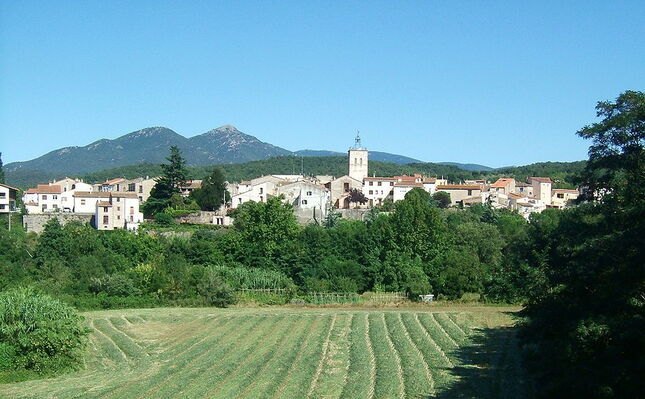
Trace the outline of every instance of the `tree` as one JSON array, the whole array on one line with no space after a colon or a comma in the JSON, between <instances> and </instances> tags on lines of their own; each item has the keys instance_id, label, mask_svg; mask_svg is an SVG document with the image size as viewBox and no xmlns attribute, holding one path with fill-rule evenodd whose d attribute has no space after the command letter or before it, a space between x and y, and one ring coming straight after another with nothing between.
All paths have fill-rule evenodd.
<instances>
[{"instance_id":1,"label":"tree","mask_svg":"<svg viewBox=\"0 0 645 399\"><path fill-rule=\"evenodd\" d=\"M362 191L355 188L349 191L348 197L350 202L353 203L361 204L362 205L368 202L367 198Z\"/></svg>"},{"instance_id":2,"label":"tree","mask_svg":"<svg viewBox=\"0 0 645 399\"><path fill-rule=\"evenodd\" d=\"M223 173L220 169L216 168L202 182L201 188L192 191L190 197L194 199L200 206L201 210L208 211L216 211L224 203L230 200L230 195L226 188L226 184Z\"/></svg>"},{"instance_id":3,"label":"tree","mask_svg":"<svg viewBox=\"0 0 645 399\"><path fill-rule=\"evenodd\" d=\"M2 154L0 151L0 183L5 183L5 173L3 169Z\"/></svg>"},{"instance_id":4,"label":"tree","mask_svg":"<svg viewBox=\"0 0 645 399\"><path fill-rule=\"evenodd\" d=\"M143 210L146 215L153 215L162 211L168 207L171 197L175 194L179 194L181 185L186 181L187 177L186 162L177 146L170 146L170 155L166 159L170 162L167 164L161 164L162 171L162 176L157 179L155 186L152 188L149 199L143 204Z\"/></svg>"},{"instance_id":5,"label":"tree","mask_svg":"<svg viewBox=\"0 0 645 399\"><path fill-rule=\"evenodd\" d=\"M437 207L444 209L449 207L451 204L451 198L449 193L442 191L438 191L433 194L432 198L434 201Z\"/></svg>"},{"instance_id":6,"label":"tree","mask_svg":"<svg viewBox=\"0 0 645 399\"><path fill-rule=\"evenodd\" d=\"M597 116L604 118L599 122L586 126L577 132L580 137L593 140L589 150L589 160L583 172L583 183L589 187L588 196L606 195L617 201L643 200L645 196L645 187L641 184L645 179L645 93L638 91L626 91L617 98L616 102L602 101L596 106Z\"/></svg>"},{"instance_id":7,"label":"tree","mask_svg":"<svg viewBox=\"0 0 645 399\"><path fill-rule=\"evenodd\" d=\"M529 229L531 259L543 276L543 283L531 286L529 301L523 313L526 318L522 331L527 363L537 379L540 397L594 398L625 398L640 397L645 389L642 377L645 373L643 335L645 320L643 312L645 305L645 224L644 171L645 99L642 92L626 91L613 102L600 102L596 108L602 120L580 130L577 134L592 141L588 162L581 177L589 189L588 197L599 201L556 213L545 212L532 218Z\"/></svg>"}]
</instances>

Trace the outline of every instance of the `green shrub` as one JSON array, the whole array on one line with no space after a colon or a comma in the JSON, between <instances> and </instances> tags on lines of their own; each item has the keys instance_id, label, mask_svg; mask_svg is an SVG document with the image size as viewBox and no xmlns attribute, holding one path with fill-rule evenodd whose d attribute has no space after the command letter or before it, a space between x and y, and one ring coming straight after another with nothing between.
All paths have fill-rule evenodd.
<instances>
[{"instance_id":1,"label":"green shrub","mask_svg":"<svg viewBox=\"0 0 645 399\"><path fill-rule=\"evenodd\" d=\"M198 285L197 290L199 294L204 300L207 305L219 307L225 307L231 304L234 304L236 300L235 292L231 288L220 276L215 270L209 268L206 272L202 281Z\"/></svg>"},{"instance_id":2,"label":"green shrub","mask_svg":"<svg viewBox=\"0 0 645 399\"><path fill-rule=\"evenodd\" d=\"M36 291L32 288L18 288L0 294L0 343L0 367L12 367L16 369L32 370L41 374L51 374L77 368L81 363L84 349L90 330L82 325L83 318L76 313L75 309L57 300Z\"/></svg>"},{"instance_id":3,"label":"green shrub","mask_svg":"<svg viewBox=\"0 0 645 399\"><path fill-rule=\"evenodd\" d=\"M154 217L155 223L161 226L170 226L175 224L175 222L173 218L170 214L163 212L161 213L156 213Z\"/></svg>"}]
</instances>

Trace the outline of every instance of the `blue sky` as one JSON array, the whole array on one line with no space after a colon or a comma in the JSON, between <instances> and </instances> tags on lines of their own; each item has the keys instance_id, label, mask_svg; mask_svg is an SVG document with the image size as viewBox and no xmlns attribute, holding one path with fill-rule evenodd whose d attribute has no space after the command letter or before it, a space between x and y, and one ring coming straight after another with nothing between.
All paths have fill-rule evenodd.
<instances>
[{"instance_id":1,"label":"blue sky","mask_svg":"<svg viewBox=\"0 0 645 399\"><path fill-rule=\"evenodd\" d=\"M595 120L595 102L615 98L625 89L644 90L645 81L645 1L594 2L396 1L257 1L32 1L0 2L0 150L5 163L33 158L66 145L86 145L100 138L114 138L148 126L165 126L189 137L228 123L260 139L291 150L308 148L346 151L358 128L368 149L397 153L428 161L474 162L496 167L544 161L584 160L589 143L574 135L579 128Z\"/></svg>"}]
</instances>

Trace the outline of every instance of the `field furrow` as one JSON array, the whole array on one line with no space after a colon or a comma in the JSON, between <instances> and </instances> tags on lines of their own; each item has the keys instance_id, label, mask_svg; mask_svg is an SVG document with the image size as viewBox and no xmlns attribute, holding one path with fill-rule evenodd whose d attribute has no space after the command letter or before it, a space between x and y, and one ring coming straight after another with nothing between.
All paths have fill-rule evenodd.
<instances>
[{"instance_id":1,"label":"field furrow","mask_svg":"<svg viewBox=\"0 0 645 399\"><path fill-rule=\"evenodd\" d=\"M154 392L155 387L161 384L172 375L175 370L185 370L200 352L198 346L207 344L212 345L220 340L222 336L226 336L230 331L239 326L235 323L231 323L229 318L212 330L212 334L203 336L199 341L193 343L183 351L175 357L171 359L160 359L160 364L153 374L145 374L138 378L132 379L127 383L123 384L108 392L101 398L105 399L116 396L119 397L134 397L140 393L147 394L151 389ZM253 322L247 317L241 317L242 323L249 322Z\"/></svg>"},{"instance_id":2,"label":"field furrow","mask_svg":"<svg viewBox=\"0 0 645 399\"><path fill-rule=\"evenodd\" d=\"M104 399L211 398L297 399L308 398L372 399L461 397L507 399L529 397L530 386L522 366L511 318L497 309L483 310L488 313L476 314L467 309L462 312L403 310L287 308L253 309L149 309L96 312L86 314L87 325L92 329L86 362L87 369L54 378L0 385L0 398L100 398Z\"/></svg>"},{"instance_id":3,"label":"field furrow","mask_svg":"<svg viewBox=\"0 0 645 399\"><path fill-rule=\"evenodd\" d=\"M376 373L375 398L399 398L404 397L404 390L403 375L399 357L389 337L387 332L383 313L371 313L369 316L369 332L376 360Z\"/></svg>"},{"instance_id":4,"label":"field furrow","mask_svg":"<svg viewBox=\"0 0 645 399\"><path fill-rule=\"evenodd\" d=\"M304 398L307 394L309 388L313 377L316 372L318 363L323 349L323 345L332 324L333 315L320 315L324 320L316 335L309 340L303 349L303 353L302 360L285 382L281 392L277 392L273 397L280 398Z\"/></svg>"},{"instance_id":5,"label":"field furrow","mask_svg":"<svg viewBox=\"0 0 645 399\"><path fill-rule=\"evenodd\" d=\"M376 364L369 337L368 314L357 314L352 318L350 337L351 346L350 349L350 360L347 380L340 397L346 399L360 399L358 398L371 399L374 395L374 388L376 372L375 371Z\"/></svg>"},{"instance_id":6,"label":"field furrow","mask_svg":"<svg viewBox=\"0 0 645 399\"><path fill-rule=\"evenodd\" d=\"M339 398L347 379L349 364L349 336L353 314L340 314L337 318L331 333L328 347L323 366L320 373L316 387L312 393L312 397L317 398Z\"/></svg>"},{"instance_id":7,"label":"field furrow","mask_svg":"<svg viewBox=\"0 0 645 399\"><path fill-rule=\"evenodd\" d=\"M266 398L277 398L282 397L286 384L290 379L297 367L299 367L303 360L303 356L308 345L313 340L315 340L316 333L320 333L321 329L318 329L321 319L318 317L314 317L314 321L311 323L306 335L301 341L297 351L291 353L292 356L281 358L281 364L276 369L280 371L287 370L284 372L280 372L278 377L274 381L274 385L266 389L259 397Z\"/></svg>"},{"instance_id":8,"label":"field furrow","mask_svg":"<svg viewBox=\"0 0 645 399\"><path fill-rule=\"evenodd\" d=\"M232 331L222 335L214 342L208 340L201 343L182 356L186 359L190 359L180 370L169 369L162 370L157 374L165 377L142 395L137 396L137 399L148 398L171 397L173 392L177 395L183 392L189 385L200 382L200 377L213 365L228 357L231 353L236 354L238 348L236 344L242 343L251 337L256 338L262 330L269 328L277 323L280 319L269 317L257 317L240 324L231 322Z\"/></svg>"},{"instance_id":9,"label":"field furrow","mask_svg":"<svg viewBox=\"0 0 645 399\"><path fill-rule=\"evenodd\" d=\"M288 365L293 362L297 355L300 344L304 340L311 334L314 321L310 316L303 316L296 321L295 326L287 335L285 335L270 359L255 373L255 379L236 397L243 398L258 398L266 395L274 391L280 383L281 379L288 371Z\"/></svg>"}]
</instances>

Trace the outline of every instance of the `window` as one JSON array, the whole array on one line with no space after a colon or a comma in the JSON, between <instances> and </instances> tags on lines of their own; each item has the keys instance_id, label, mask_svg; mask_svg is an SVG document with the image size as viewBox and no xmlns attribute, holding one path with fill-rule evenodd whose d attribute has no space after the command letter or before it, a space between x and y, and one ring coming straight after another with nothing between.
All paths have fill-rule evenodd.
<instances>
[{"instance_id":1,"label":"window","mask_svg":"<svg viewBox=\"0 0 645 399\"><path fill-rule=\"evenodd\" d=\"M47 200L47 195L42 195L42 200Z\"/></svg>"},{"instance_id":2,"label":"window","mask_svg":"<svg viewBox=\"0 0 645 399\"><path fill-rule=\"evenodd\" d=\"M345 192L349 192L350 188L349 190L349 183L344 183L344 190Z\"/></svg>"},{"instance_id":3,"label":"window","mask_svg":"<svg viewBox=\"0 0 645 399\"><path fill-rule=\"evenodd\" d=\"M369 195L373 195L373 190L369 190Z\"/></svg>"},{"instance_id":4,"label":"window","mask_svg":"<svg viewBox=\"0 0 645 399\"><path fill-rule=\"evenodd\" d=\"M120 220L120 215L117 215L117 220Z\"/></svg>"},{"instance_id":5,"label":"window","mask_svg":"<svg viewBox=\"0 0 645 399\"><path fill-rule=\"evenodd\" d=\"M242 198L238 198L239 202L240 205L242 202Z\"/></svg>"},{"instance_id":6,"label":"window","mask_svg":"<svg viewBox=\"0 0 645 399\"><path fill-rule=\"evenodd\" d=\"M41 210L42 208L42 212L43 211L47 210L47 204L43 204Z\"/></svg>"},{"instance_id":7,"label":"window","mask_svg":"<svg viewBox=\"0 0 645 399\"><path fill-rule=\"evenodd\" d=\"M118 197L116 198L117 202L120 202L120 197Z\"/></svg>"},{"instance_id":8,"label":"window","mask_svg":"<svg viewBox=\"0 0 645 399\"><path fill-rule=\"evenodd\" d=\"M394 182L390 182L390 186L394 186Z\"/></svg>"},{"instance_id":9,"label":"window","mask_svg":"<svg viewBox=\"0 0 645 399\"><path fill-rule=\"evenodd\" d=\"M140 202L143 202L143 198L144 197L140 196L138 198Z\"/></svg>"},{"instance_id":10,"label":"window","mask_svg":"<svg viewBox=\"0 0 645 399\"><path fill-rule=\"evenodd\" d=\"M52 195L52 199L56 200L58 198L57 195Z\"/></svg>"},{"instance_id":11,"label":"window","mask_svg":"<svg viewBox=\"0 0 645 399\"><path fill-rule=\"evenodd\" d=\"M130 192L134 192L136 189L136 184L132 183L128 184L128 191Z\"/></svg>"},{"instance_id":12,"label":"window","mask_svg":"<svg viewBox=\"0 0 645 399\"><path fill-rule=\"evenodd\" d=\"M58 209L58 205L57 204L53 204L53 209Z\"/></svg>"},{"instance_id":13,"label":"window","mask_svg":"<svg viewBox=\"0 0 645 399\"><path fill-rule=\"evenodd\" d=\"M472 189L471 191L469 188L468 193L467 195L470 196L472 195Z\"/></svg>"},{"instance_id":14,"label":"window","mask_svg":"<svg viewBox=\"0 0 645 399\"><path fill-rule=\"evenodd\" d=\"M260 196L259 198L260 202L263 202L263 196Z\"/></svg>"},{"instance_id":15,"label":"window","mask_svg":"<svg viewBox=\"0 0 645 399\"><path fill-rule=\"evenodd\" d=\"M120 207L117 207L117 211L120 211Z\"/></svg>"},{"instance_id":16,"label":"window","mask_svg":"<svg viewBox=\"0 0 645 399\"><path fill-rule=\"evenodd\" d=\"M104 215L103 218L103 224L107 225L109 222L109 217L106 215Z\"/></svg>"},{"instance_id":17,"label":"window","mask_svg":"<svg viewBox=\"0 0 645 399\"><path fill-rule=\"evenodd\" d=\"M312 196L312 192L310 191L309 191L305 194L308 196Z\"/></svg>"},{"instance_id":18,"label":"window","mask_svg":"<svg viewBox=\"0 0 645 399\"><path fill-rule=\"evenodd\" d=\"M383 185L381 184L383 183L379 181L377 184L379 186Z\"/></svg>"},{"instance_id":19,"label":"window","mask_svg":"<svg viewBox=\"0 0 645 399\"><path fill-rule=\"evenodd\" d=\"M305 205L307 204L307 200L302 200L302 204Z\"/></svg>"},{"instance_id":20,"label":"window","mask_svg":"<svg viewBox=\"0 0 645 399\"><path fill-rule=\"evenodd\" d=\"M0 209L5 209L5 204L0 204Z\"/></svg>"},{"instance_id":21,"label":"window","mask_svg":"<svg viewBox=\"0 0 645 399\"><path fill-rule=\"evenodd\" d=\"M0 198L6 198L6 194L5 192L1 192L0 194Z\"/></svg>"},{"instance_id":22,"label":"window","mask_svg":"<svg viewBox=\"0 0 645 399\"><path fill-rule=\"evenodd\" d=\"M557 196L557 198L563 199L564 198L564 194L562 193L558 193Z\"/></svg>"},{"instance_id":23,"label":"window","mask_svg":"<svg viewBox=\"0 0 645 399\"><path fill-rule=\"evenodd\" d=\"M104 208L104 212L108 212L108 207L104 207L103 210Z\"/></svg>"},{"instance_id":24,"label":"window","mask_svg":"<svg viewBox=\"0 0 645 399\"><path fill-rule=\"evenodd\" d=\"M143 193L143 187L141 184L139 187L139 193Z\"/></svg>"},{"instance_id":25,"label":"window","mask_svg":"<svg viewBox=\"0 0 645 399\"><path fill-rule=\"evenodd\" d=\"M369 186L373 186L373 182L371 181L369 181Z\"/></svg>"},{"instance_id":26,"label":"window","mask_svg":"<svg viewBox=\"0 0 645 399\"><path fill-rule=\"evenodd\" d=\"M262 194L263 194L263 187L260 187L259 189L259 193Z\"/></svg>"},{"instance_id":27,"label":"window","mask_svg":"<svg viewBox=\"0 0 645 399\"><path fill-rule=\"evenodd\" d=\"M76 187L76 185L74 184L72 184L71 188L73 191Z\"/></svg>"},{"instance_id":28,"label":"window","mask_svg":"<svg viewBox=\"0 0 645 399\"><path fill-rule=\"evenodd\" d=\"M80 202L81 205L85 205L86 204L86 200L85 199L81 199Z\"/></svg>"},{"instance_id":29,"label":"window","mask_svg":"<svg viewBox=\"0 0 645 399\"><path fill-rule=\"evenodd\" d=\"M132 215L130 215L130 222L133 222L134 220Z\"/></svg>"},{"instance_id":30,"label":"window","mask_svg":"<svg viewBox=\"0 0 645 399\"><path fill-rule=\"evenodd\" d=\"M132 216L134 213L134 207L130 207L130 212L129 212Z\"/></svg>"}]
</instances>

